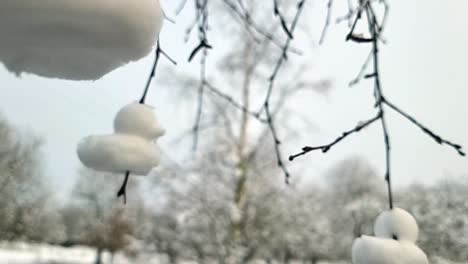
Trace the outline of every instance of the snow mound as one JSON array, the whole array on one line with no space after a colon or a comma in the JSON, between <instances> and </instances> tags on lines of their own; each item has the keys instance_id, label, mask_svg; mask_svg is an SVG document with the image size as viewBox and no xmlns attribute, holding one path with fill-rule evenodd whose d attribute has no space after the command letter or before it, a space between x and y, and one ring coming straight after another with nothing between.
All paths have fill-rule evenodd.
<instances>
[{"instance_id":1,"label":"snow mound","mask_svg":"<svg viewBox=\"0 0 468 264\"><path fill-rule=\"evenodd\" d=\"M157 40L162 24L162 13L158 0L5 0L0 0L0 35L2 39L0 43L0 60L8 70L18 75L25 72L47 77L74 80L96 80L113 70L130 62L140 59L149 53Z\"/></svg>"},{"instance_id":2,"label":"snow mound","mask_svg":"<svg viewBox=\"0 0 468 264\"><path fill-rule=\"evenodd\" d=\"M352 263L357 264L429 264L427 257L421 249L411 242L403 241L398 241L391 239L382 238L367 236L363 236L355 240L352 249Z\"/></svg>"},{"instance_id":3,"label":"snow mound","mask_svg":"<svg viewBox=\"0 0 468 264\"><path fill-rule=\"evenodd\" d=\"M418 235L419 231L417 223L413 216L405 210L398 208L393 208L395 209L381 213L375 221L374 230L376 237L388 238L390 239L394 238L398 240L404 240L412 242L416 242Z\"/></svg>"},{"instance_id":4,"label":"snow mound","mask_svg":"<svg viewBox=\"0 0 468 264\"><path fill-rule=\"evenodd\" d=\"M159 165L159 155L154 145L143 138L137 136L118 134L113 135L93 136L86 137L79 143L77 152L79 158L86 167L101 171L120 173L124 173L129 171L133 174L142 175L146 175L155 167Z\"/></svg>"},{"instance_id":5,"label":"snow mound","mask_svg":"<svg viewBox=\"0 0 468 264\"><path fill-rule=\"evenodd\" d=\"M120 110L116 116L114 123L114 129L116 133L128 134L140 136L149 140L155 139L164 135L165 131L162 129L153 112L153 108L147 105L136 103L131 103Z\"/></svg>"}]
</instances>

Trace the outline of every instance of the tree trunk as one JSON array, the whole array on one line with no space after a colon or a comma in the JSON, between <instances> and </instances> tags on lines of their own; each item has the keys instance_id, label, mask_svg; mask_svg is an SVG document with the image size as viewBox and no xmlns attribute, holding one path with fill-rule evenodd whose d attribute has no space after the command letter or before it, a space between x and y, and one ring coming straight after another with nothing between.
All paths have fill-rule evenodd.
<instances>
[{"instance_id":1,"label":"tree trunk","mask_svg":"<svg viewBox=\"0 0 468 264\"><path fill-rule=\"evenodd\" d=\"M197 259L198 263L201 264L205 264L205 258L203 256L199 256Z\"/></svg>"},{"instance_id":2,"label":"tree trunk","mask_svg":"<svg viewBox=\"0 0 468 264\"><path fill-rule=\"evenodd\" d=\"M247 140L248 136L249 115L247 112L250 108L250 93L251 85L254 69L254 63L252 60L252 41L248 39L244 48L244 78L242 86L242 105L247 111L242 112L237 147L237 157L238 161L237 168L239 172L234 191L234 203L240 210L243 206L247 189L248 166L247 149L248 144ZM241 223L233 223L231 227L231 233L230 237L232 241L239 238L241 230Z\"/></svg>"},{"instance_id":3,"label":"tree trunk","mask_svg":"<svg viewBox=\"0 0 468 264\"><path fill-rule=\"evenodd\" d=\"M179 261L176 260L178 259L177 254L171 253L168 254L169 262L171 264L175 264Z\"/></svg>"},{"instance_id":4,"label":"tree trunk","mask_svg":"<svg viewBox=\"0 0 468 264\"><path fill-rule=\"evenodd\" d=\"M204 264L205 262L205 257L204 253L200 250L197 250L197 259L199 264Z\"/></svg>"},{"instance_id":5,"label":"tree trunk","mask_svg":"<svg viewBox=\"0 0 468 264\"><path fill-rule=\"evenodd\" d=\"M291 261L293 257L288 249L285 253L283 261L284 264L289 264Z\"/></svg>"},{"instance_id":6,"label":"tree trunk","mask_svg":"<svg viewBox=\"0 0 468 264\"><path fill-rule=\"evenodd\" d=\"M96 251L96 258L94 264L102 264L102 251L104 251L100 248L99 247Z\"/></svg>"}]
</instances>

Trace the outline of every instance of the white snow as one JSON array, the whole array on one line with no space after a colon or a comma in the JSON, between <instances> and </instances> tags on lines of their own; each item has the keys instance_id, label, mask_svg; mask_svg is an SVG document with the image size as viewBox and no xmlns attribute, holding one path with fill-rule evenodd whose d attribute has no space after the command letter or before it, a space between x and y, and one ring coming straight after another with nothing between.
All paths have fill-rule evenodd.
<instances>
[{"instance_id":1,"label":"white snow","mask_svg":"<svg viewBox=\"0 0 468 264\"><path fill-rule=\"evenodd\" d=\"M79 246L67 248L42 244L32 244L20 243L2 243L0 250L0 263L13 264L40 264L45 263L78 264L93 263L95 256L95 250L87 247ZM105 260L109 258L108 254L105 254Z\"/></svg>"},{"instance_id":2,"label":"white snow","mask_svg":"<svg viewBox=\"0 0 468 264\"><path fill-rule=\"evenodd\" d=\"M77 152L79 158L86 167L100 171L119 173L129 172L133 174L146 175L155 167L159 165L159 154L156 148L156 139L164 134L164 130L159 124L151 106L140 104L135 102L125 106L118 112L114 120L114 126L115 134L107 135L88 136L81 141L78 145Z\"/></svg>"},{"instance_id":3,"label":"white snow","mask_svg":"<svg viewBox=\"0 0 468 264\"><path fill-rule=\"evenodd\" d=\"M63 247L45 244L26 243L18 242L0 242L0 263L3 264L87 264L94 263L96 256L96 249L84 246ZM133 264L142 263L146 264L151 263L164 263L164 256L156 254L150 254L142 252L137 258L130 258L121 253L117 253L114 257L112 263L112 255L108 252L103 252L102 258L103 264Z\"/></svg>"},{"instance_id":4,"label":"white snow","mask_svg":"<svg viewBox=\"0 0 468 264\"><path fill-rule=\"evenodd\" d=\"M352 249L352 262L355 264L429 264L428 260L424 252L411 242L405 241L398 241L391 239L367 236L363 236L355 240Z\"/></svg>"},{"instance_id":5,"label":"white snow","mask_svg":"<svg viewBox=\"0 0 468 264\"><path fill-rule=\"evenodd\" d=\"M417 240L419 231L417 223L413 216L405 210L398 208L391 209L393 210L382 212L375 221L374 230L376 237L388 238L392 239L395 234L398 240L405 240L413 242Z\"/></svg>"},{"instance_id":6,"label":"white snow","mask_svg":"<svg viewBox=\"0 0 468 264\"><path fill-rule=\"evenodd\" d=\"M418 226L416 221L413 216L403 209L396 208L382 213L377 217L374 226L374 232L377 237L365 236L355 239L352 249L352 262L355 264L427 264L428 260L426 255L418 246L414 244L418 237Z\"/></svg>"},{"instance_id":7,"label":"white snow","mask_svg":"<svg viewBox=\"0 0 468 264\"><path fill-rule=\"evenodd\" d=\"M165 131L159 124L153 111L153 107L135 102L128 105L122 108L118 113L115 118L114 123L114 129L116 133L130 134L140 136L145 138L151 140L155 139L164 135Z\"/></svg>"},{"instance_id":8,"label":"white snow","mask_svg":"<svg viewBox=\"0 0 468 264\"><path fill-rule=\"evenodd\" d=\"M86 167L101 171L120 173L124 173L129 171L133 174L146 175L155 167L159 165L159 156L155 145L143 138L137 136L120 134L112 134L114 135L91 136L84 138L78 145L78 156L82 162Z\"/></svg>"},{"instance_id":9,"label":"white snow","mask_svg":"<svg viewBox=\"0 0 468 264\"><path fill-rule=\"evenodd\" d=\"M83 246L77 246L65 248L63 247L44 244L32 244L16 242L0 242L0 263L5 264L49 264L53 263L58 264L87 264L94 263L96 255L96 249ZM115 256L113 262L111 262L111 256L107 251L103 255L103 263L108 264L112 263L117 264L138 264L161 263L167 263L165 256L149 252L140 252L136 258L130 258L120 253ZM437 257L431 258L431 263L438 264L468 264L465 262L461 263L457 263ZM350 262L336 262L320 261L319 264L345 264ZM180 264L190 264L195 263L182 260L180 260ZM379 261L372 264L386 264L389 262L383 262ZM251 263L265 263L258 260ZM354 245L360 247L365 245Z\"/></svg>"},{"instance_id":10,"label":"white snow","mask_svg":"<svg viewBox=\"0 0 468 264\"><path fill-rule=\"evenodd\" d=\"M25 72L47 77L76 80L96 80L113 70L130 62L140 59L149 53L157 40L162 24L162 14L158 0L18 0L0 0L0 59L9 71L18 74Z\"/></svg>"}]
</instances>

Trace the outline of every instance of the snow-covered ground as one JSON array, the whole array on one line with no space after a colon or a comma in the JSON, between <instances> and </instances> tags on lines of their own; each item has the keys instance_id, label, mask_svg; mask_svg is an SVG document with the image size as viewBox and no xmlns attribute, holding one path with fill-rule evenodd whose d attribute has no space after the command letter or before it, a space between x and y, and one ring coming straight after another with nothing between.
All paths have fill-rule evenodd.
<instances>
[{"instance_id":1,"label":"snow-covered ground","mask_svg":"<svg viewBox=\"0 0 468 264\"><path fill-rule=\"evenodd\" d=\"M0 246L0 263L3 264L90 264L94 263L96 251L91 248L79 246L77 247L66 248L57 246L34 244L16 243L12 244L2 243ZM126 264L131 263L121 256L116 256L114 260L114 264ZM110 263L110 254L104 254L104 263Z\"/></svg>"},{"instance_id":2,"label":"snow-covered ground","mask_svg":"<svg viewBox=\"0 0 468 264\"><path fill-rule=\"evenodd\" d=\"M83 246L69 247L67 248L58 246L43 244L13 243L0 242L0 264L94 264L96 254L96 250L92 248ZM136 257L130 259L122 254L116 254L112 262L110 253L103 253L103 264L166 264L165 257L155 254L148 255L146 254L142 254Z\"/></svg>"},{"instance_id":3,"label":"snow-covered ground","mask_svg":"<svg viewBox=\"0 0 468 264\"><path fill-rule=\"evenodd\" d=\"M0 264L92 264L94 263L96 251L92 248L80 246L67 248L56 246L40 244L12 243L0 243ZM114 258L113 264L166 264L165 258L155 255L143 255L131 260L122 255L118 254ZM431 261L431 264L468 264L468 263L457 263L444 260L445 259L437 258ZM111 264L111 258L110 254L106 253L103 256L103 264ZM319 264L347 264L345 263L335 263L323 262Z\"/></svg>"},{"instance_id":4,"label":"snow-covered ground","mask_svg":"<svg viewBox=\"0 0 468 264\"><path fill-rule=\"evenodd\" d=\"M93 250L84 247L66 248L42 245L32 245L16 243L14 244L2 244L2 248L0 248L0 257L1 263L11 264L54 263L68 263L72 264L91 263L94 258Z\"/></svg>"}]
</instances>

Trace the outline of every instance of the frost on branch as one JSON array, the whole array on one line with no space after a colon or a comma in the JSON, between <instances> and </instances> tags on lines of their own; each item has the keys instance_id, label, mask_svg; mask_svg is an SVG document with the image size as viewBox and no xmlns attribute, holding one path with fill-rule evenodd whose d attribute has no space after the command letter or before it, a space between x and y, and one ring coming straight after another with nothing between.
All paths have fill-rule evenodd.
<instances>
[{"instance_id":1,"label":"frost on branch","mask_svg":"<svg viewBox=\"0 0 468 264\"><path fill-rule=\"evenodd\" d=\"M159 137L164 134L164 129L161 128L150 106L135 103L131 103L120 110L116 116L114 123L115 134L110 135L92 136L87 137L80 142L77 150L78 156L82 162L86 167L101 171L120 173L130 173L142 175L146 175L155 167L159 165L159 155L153 142Z\"/></svg>"},{"instance_id":2,"label":"frost on branch","mask_svg":"<svg viewBox=\"0 0 468 264\"><path fill-rule=\"evenodd\" d=\"M46 77L76 80L96 80L115 69L128 63L142 58L150 52L156 41L162 25L162 13L158 0L20 0L0 0L0 35L3 39L0 43L0 60L8 70L16 74L30 73Z\"/></svg>"},{"instance_id":3,"label":"frost on branch","mask_svg":"<svg viewBox=\"0 0 468 264\"><path fill-rule=\"evenodd\" d=\"M415 219L407 211L397 208L379 214L374 226L376 237L370 236L361 236L354 241L352 249L352 260L354 264L373 264L377 263L382 264L428 264L428 260L425 254L415 243L418 236L418 227Z\"/></svg>"}]
</instances>

